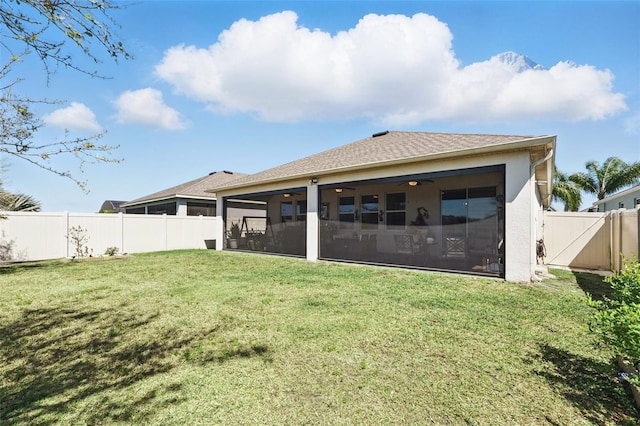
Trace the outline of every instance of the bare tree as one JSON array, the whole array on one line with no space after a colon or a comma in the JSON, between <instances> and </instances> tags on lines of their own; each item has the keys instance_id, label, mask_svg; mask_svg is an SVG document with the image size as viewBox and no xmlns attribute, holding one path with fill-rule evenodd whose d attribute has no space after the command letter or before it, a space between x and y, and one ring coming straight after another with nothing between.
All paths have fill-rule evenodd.
<instances>
[{"instance_id":1,"label":"bare tree","mask_svg":"<svg viewBox=\"0 0 640 426\"><path fill-rule=\"evenodd\" d=\"M58 168L50 161L54 158L70 155L77 158L80 172L86 163L120 161L111 154L118 147L98 143L106 133L102 132L91 136L72 138L67 131L63 139L38 143L34 136L45 125L32 109L35 104L52 104L61 102L19 96L15 90L22 79L12 76L13 65L27 55L34 54L40 59L48 82L59 67L69 68L96 78L106 78L97 71L80 67L74 59L75 54L87 55L98 67L104 54L115 61L131 57L113 31L117 26L111 14L114 10L123 9L126 5L109 1L89 0L82 1L68 0L5 0L0 3L0 24L3 28L0 34L1 57L6 59L0 70L0 79L3 83L0 87L0 152L26 161L36 166L76 182L85 191L87 183L80 180L72 172Z\"/></svg>"}]
</instances>

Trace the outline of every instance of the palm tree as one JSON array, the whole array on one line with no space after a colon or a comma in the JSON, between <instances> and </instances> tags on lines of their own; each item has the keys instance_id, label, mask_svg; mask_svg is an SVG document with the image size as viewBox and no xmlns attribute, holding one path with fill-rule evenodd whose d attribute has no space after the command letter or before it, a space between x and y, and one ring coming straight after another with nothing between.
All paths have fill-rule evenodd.
<instances>
[{"instance_id":1,"label":"palm tree","mask_svg":"<svg viewBox=\"0 0 640 426\"><path fill-rule=\"evenodd\" d=\"M585 164L587 172L580 172L572 174L569 179L585 192L596 195L599 201L600 200L626 187L640 183L640 162L627 163L616 157L608 157L602 165L595 161L590 161Z\"/></svg>"},{"instance_id":2,"label":"palm tree","mask_svg":"<svg viewBox=\"0 0 640 426\"><path fill-rule=\"evenodd\" d=\"M556 168L555 170L552 193L552 200L564 203L564 211L577 211L581 204L581 192L580 187L577 186L576 183L570 180L568 175L560 171Z\"/></svg>"},{"instance_id":3,"label":"palm tree","mask_svg":"<svg viewBox=\"0 0 640 426\"><path fill-rule=\"evenodd\" d=\"M42 205L32 197L25 194L14 194L0 190L0 210L7 211L34 212L40 211Z\"/></svg>"}]
</instances>

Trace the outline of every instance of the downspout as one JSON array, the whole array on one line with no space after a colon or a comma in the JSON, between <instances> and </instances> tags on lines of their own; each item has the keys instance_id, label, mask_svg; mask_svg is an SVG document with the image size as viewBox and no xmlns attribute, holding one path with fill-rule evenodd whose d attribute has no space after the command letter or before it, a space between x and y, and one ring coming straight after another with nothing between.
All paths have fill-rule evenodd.
<instances>
[{"instance_id":1,"label":"downspout","mask_svg":"<svg viewBox=\"0 0 640 426\"><path fill-rule=\"evenodd\" d=\"M530 167L530 176L532 176L534 181L533 183L534 187L532 196L535 196L536 187L535 176L535 168L539 165L550 160L554 154L554 149L551 148L544 157L533 162ZM533 281L540 280L535 276L534 267L537 263L537 251L535 250L536 246L534 244L533 256L531 260L531 280ZM547 196L545 199L541 199L542 204L552 196L552 184L551 174L548 169L547 178ZM532 224L530 229L531 241L537 244L537 237L536 233L538 228L537 224ZM532 209L531 213L536 217L535 213ZM544 228L544 221L540 227ZM541 215L541 220L543 220L543 215Z\"/></svg>"},{"instance_id":2,"label":"downspout","mask_svg":"<svg viewBox=\"0 0 640 426\"><path fill-rule=\"evenodd\" d=\"M554 153L554 149L552 148L551 148L545 157L534 162L532 164L530 167L530 173L535 176L535 168L539 165L549 160L553 157ZM552 190L553 182L549 179L547 179L547 183L548 195L545 199L545 200L551 197L552 195ZM549 172L549 176L551 175Z\"/></svg>"}]
</instances>

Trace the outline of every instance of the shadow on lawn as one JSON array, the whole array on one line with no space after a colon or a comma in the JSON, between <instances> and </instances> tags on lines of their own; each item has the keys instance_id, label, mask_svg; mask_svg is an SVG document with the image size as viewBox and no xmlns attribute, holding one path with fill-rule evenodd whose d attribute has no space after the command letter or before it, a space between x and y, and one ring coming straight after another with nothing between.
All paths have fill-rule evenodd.
<instances>
[{"instance_id":1,"label":"shadow on lawn","mask_svg":"<svg viewBox=\"0 0 640 426\"><path fill-rule=\"evenodd\" d=\"M573 272L573 274L579 287L587 294L591 295L594 300L601 300L605 297L611 297L612 289L610 284L604 281L605 277L595 274L580 272Z\"/></svg>"},{"instance_id":2,"label":"shadow on lawn","mask_svg":"<svg viewBox=\"0 0 640 426\"><path fill-rule=\"evenodd\" d=\"M62 415L69 412L70 404L83 404L81 415L83 423L93 424L107 421L126 422L144 418L169 405L180 403L183 399L180 395L182 384L176 383L159 385L141 382L155 375L168 372L178 364L176 357L198 345L217 330L177 330L164 327L155 328L153 323L159 315L142 315L123 306L113 309L93 310L89 308L75 309L62 307L24 310L21 317L0 326L0 370L3 374L0 380L0 424L52 424ZM267 352L266 346L258 349L241 352L221 351L212 361L222 362L237 357L259 356Z\"/></svg>"},{"instance_id":3,"label":"shadow on lawn","mask_svg":"<svg viewBox=\"0 0 640 426\"><path fill-rule=\"evenodd\" d=\"M631 425L638 415L623 387L617 380L616 376L617 372L612 365L585 358L545 344L540 347L540 359L551 367L536 373L543 377L565 398L581 411L586 419L594 424L602 424L603 420L614 421L619 424L627 420Z\"/></svg>"},{"instance_id":4,"label":"shadow on lawn","mask_svg":"<svg viewBox=\"0 0 640 426\"><path fill-rule=\"evenodd\" d=\"M0 264L0 275L6 275L15 273L21 270L25 270L42 268L55 269L66 268L70 266L74 266L76 264L71 261L52 260L50 261L37 261L6 263Z\"/></svg>"}]
</instances>

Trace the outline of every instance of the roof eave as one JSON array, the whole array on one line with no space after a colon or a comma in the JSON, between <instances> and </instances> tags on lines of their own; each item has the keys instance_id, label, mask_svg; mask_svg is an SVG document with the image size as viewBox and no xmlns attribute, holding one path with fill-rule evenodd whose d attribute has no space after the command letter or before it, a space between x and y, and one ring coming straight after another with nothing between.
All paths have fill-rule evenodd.
<instances>
[{"instance_id":1,"label":"roof eave","mask_svg":"<svg viewBox=\"0 0 640 426\"><path fill-rule=\"evenodd\" d=\"M624 197L634 192L635 191L640 190L640 185L635 185L631 187L619 192L615 194L613 194L600 200L593 202L593 205L597 205L605 203L619 198Z\"/></svg>"},{"instance_id":2,"label":"roof eave","mask_svg":"<svg viewBox=\"0 0 640 426\"><path fill-rule=\"evenodd\" d=\"M165 201L180 199L190 199L214 201L216 201L215 193L211 196L199 196L178 194L149 199L129 202L121 204L120 207L132 207Z\"/></svg>"}]
</instances>

